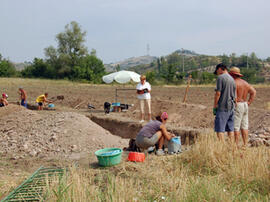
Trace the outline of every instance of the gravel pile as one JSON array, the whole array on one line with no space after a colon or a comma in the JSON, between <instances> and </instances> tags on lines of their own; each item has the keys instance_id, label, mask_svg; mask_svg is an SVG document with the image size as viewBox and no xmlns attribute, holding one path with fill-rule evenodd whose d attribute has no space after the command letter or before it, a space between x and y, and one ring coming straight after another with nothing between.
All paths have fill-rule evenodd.
<instances>
[{"instance_id":1,"label":"gravel pile","mask_svg":"<svg viewBox=\"0 0 270 202\"><path fill-rule=\"evenodd\" d=\"M259 146L263 145L270 146L270 127L268 123L270 122L270 112L268 112L262 119L260 122L260 123L257 128L254 132L249 134L249 142L251 145L252 146Z\"/></svg>"},{"instance_id":2,"label":"gravel pile","mask_svg":"<svg viewBox=\"0 0 270 202\"><path fill-rule=\"evenodd\" d=\"M0 114L5 114L0 117L0 153L11 155L13 159L18 159L28 157L53 158L71 158L85 154L93 154L93 152L99 149L109 147L118 147L122 148L128 144L129 141L113 135L109 132L93 122L85 116L74 112L67 112L43 111L41 112L28 110L22 107L15 105L8 105L10 106L0 108Z\"/></svg>"}]
</instances>

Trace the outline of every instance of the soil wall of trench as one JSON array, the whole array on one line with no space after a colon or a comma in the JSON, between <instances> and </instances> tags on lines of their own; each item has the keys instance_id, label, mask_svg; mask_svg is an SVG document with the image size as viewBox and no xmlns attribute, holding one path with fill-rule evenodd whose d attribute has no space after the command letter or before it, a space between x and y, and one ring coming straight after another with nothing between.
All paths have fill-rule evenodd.
<instances>
[{"instance_id":1,"label":"soil wall of trench","mask_svg":"<svg viewBox=\"0 0 270 202\"><path fill-rule=\"evenodd\" d=\"M88 116L91 120L110 132L114 135L119 136L126 139L135 139L139 131L146 123L140 123L130 119L119 117L114 117L103 115L88 115ZM185 145L193 144L199 136L209 133L213 132L212 131L211 129L197 129L186 127L175 127L172 125L167 124L167 130L170 132L174 133L176 135L181 137L181 142L184 146Z\"/></svg>"}]
</instances>

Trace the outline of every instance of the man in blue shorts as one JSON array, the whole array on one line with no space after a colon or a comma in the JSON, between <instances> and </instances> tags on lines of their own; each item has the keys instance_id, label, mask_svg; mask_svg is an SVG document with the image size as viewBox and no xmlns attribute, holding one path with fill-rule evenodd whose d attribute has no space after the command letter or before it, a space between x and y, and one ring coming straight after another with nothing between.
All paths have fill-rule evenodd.
<instances>
[{"instance_id":1,"label":"man in blue shorts","mask_svg":"<svg viewBox=\"0 0 270 202\"><path fill-rule=\"evenodd\" d=\"M25 106L23 107L27 108L27 99L26 101L27 97L26 92L22 87L19 87L18 95L19 94L20 95L20 99L21 101L20 105Z\"/></svg>"},{"instance_id":2,"label":"man in blue shorts","mask_svg":"<svg viewBox=\"0 0 270 202\"><path fill-rule=\"evenodd\" d=\"M226 65L225 65L221 63L217 65L214 74L218 75L216 85L214 101L213 113L216 117L215 118L215 131L217 134L218 139L223 142L224 142L224 133L227 132L230 140L231 142L233 141L234 129L234 113L235 101L236 95L235 97L236 87L234 79L228 74L228 73Z\"/></svg>"}]
</instances>

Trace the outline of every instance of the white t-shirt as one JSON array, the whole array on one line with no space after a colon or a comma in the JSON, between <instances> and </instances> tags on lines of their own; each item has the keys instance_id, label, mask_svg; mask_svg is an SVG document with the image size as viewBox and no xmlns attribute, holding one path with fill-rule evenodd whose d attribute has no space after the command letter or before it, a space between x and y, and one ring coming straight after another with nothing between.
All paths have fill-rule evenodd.
<instances>
[{"instance_id":1,"label":"white t-shirt","mask_svg":"<svg viewBox=\"0 0 270 202\"><path fill-rule=\"evenodd\" d=\"M136 89L138 90L149 89L147 90L151 91L151 85L147 82L146 81L143 85L140 83L138 83ZM151 99L151 96L149 92L148 93L140 94L138 94L137 98L140 99Z\"/></svg>"}]
</instances>

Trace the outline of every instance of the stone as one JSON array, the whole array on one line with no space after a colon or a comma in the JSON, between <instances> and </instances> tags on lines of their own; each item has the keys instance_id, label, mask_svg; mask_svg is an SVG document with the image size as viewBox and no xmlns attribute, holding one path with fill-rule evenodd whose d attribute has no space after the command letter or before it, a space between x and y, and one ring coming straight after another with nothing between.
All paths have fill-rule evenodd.
<instances>
[{"instance_id":1,"label":"stone","mask_svg":"<svg viewBox=\"0 0 270 202\"><path fill-rule=\"evenodd\" d=\"M259 138L255 138L257 139L251 139L250 142L252 147L256 147L260 146L264 144L263 140Z\"/></svg>"},{"instance_id":2,"label":"stone","mask_svg":"<svg viewBox=\"0 0 270 202\"><path fill-rule=\"evenodd\" d=\"M27 144L24 144L23 146L24 150L28 150L28 148L29 148Z\"/></svg>"},{"instance_id":3,"label":"stone","mask_svg":"<svg viewBox=\"0 0 270 202\"><path fill-rule=\"evenodd\" d=\"M72 145L71 147L71 151L74 152L78 149L77 145Z\"/></svg>"},{"instance_id":4,"label":"stone","mask_svg":"<svg viewBox=\"0 0 270 202\"><path fill-rule=\"evenodd\" d=\"M263 129L259 129L255 132L258 136L260 134L264 134L265 131Z\"/></svg>"},{"instance_id":5,"label":"stone","mask_svg":"<svg viewBox=\"0 0 270 202\"><path fill-rule=\"evenodd\" d=\"M264 143L266 146L270 146L270 140L265 140Z\"/></svg>"},{"instance_id":6,"label":"stone","mask_svg":"<svg viewBox=\"0 0 270 202\"><path fill-rule=\"evenodd\" d=\"M31 157L35 157L37 154L38 153L34 150L33 150L29 152L29 154Z\"/></svg>"},{"instance_id":7,"label":"stone","mask_svg":"<svg viewBox=\"0 0 270 202\"><path fill-rule=\"evenodd\" d=\"M270 127L265 127L265 131L269 133L270 133Z\"/></svg>"},{"instance_id":8,"label":"stone","mask_svg":"<svg viewBox=\"0 0 270 202\"><path fill-rule=\"evenodd\" d=\"M58 140L57 139L56 135L52 135L54 136L50 136L52 137L48 140L51 142L56 141L54 140Z\"/></svg>"},{"instance_id":9,"label":"stone","mask_svg":"<svg viewBox=\"0 0 270 202\"><path fill-rule=\"evenodd\" d=\"M263 139L267 138L269 137L264 135L264 134L260 134L256 137Z\"/></svg>"}]
</instances>

